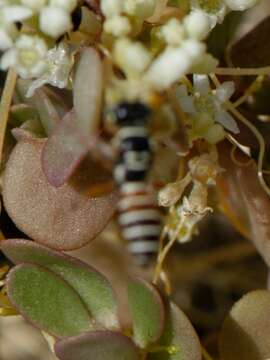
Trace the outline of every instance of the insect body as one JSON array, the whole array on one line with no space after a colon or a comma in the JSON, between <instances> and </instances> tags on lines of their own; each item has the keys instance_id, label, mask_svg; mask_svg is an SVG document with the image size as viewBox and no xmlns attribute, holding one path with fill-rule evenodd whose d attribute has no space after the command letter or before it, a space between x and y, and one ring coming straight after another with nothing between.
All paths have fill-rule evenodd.
<instances>
[{"instance_id":1,"label":"insect body","mask_svg":"<svg viewBox=\"0 0 270 360\"><path fill-rule=\"evenodd\" d=\"M150 112L146 106L139 103L121 103L116 110L116 119L119 129L116 140L119 154L118 161L115 167L114 176L120 190L120 198L118 206L119 212L119 222L122 229L123 236L128 242L128 248L131 253L136 256L136 261L142 265L147 264L153 255L157 253L158 247L158 241L161 229L161 219L155 194L146 181L146 179L152 160L152 154L150 142L148 136L147 125Z\"/></svg>"}]
</instances>

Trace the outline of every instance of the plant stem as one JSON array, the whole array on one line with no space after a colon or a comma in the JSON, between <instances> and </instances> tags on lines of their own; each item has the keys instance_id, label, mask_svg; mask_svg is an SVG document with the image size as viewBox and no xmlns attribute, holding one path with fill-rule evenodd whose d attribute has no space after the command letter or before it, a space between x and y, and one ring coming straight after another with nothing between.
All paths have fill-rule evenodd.
<instances>
[{"instance_id":1,"label":"plant stem","mask_svg":"<svg viewBox=\"0 0 270 360\"><path fill-rule=\"evenodd\" d=\"M0 108L0 165L2 161L2 156L3 150L6 131L8 119L9 117L9 113L16 84L17 75L14 69L11 68L8 72L6 80L1 99Z\"/></svg>"},{"instance_id":2,"label":"plant stem","mask_svg":"<svg viewBox=\"0 0 270 360\"><path fill-rule=\"evenodd\" d=\"M218 68L213 72L217 75L232 76L250 76L269 75L270 73L270 67L263 67L261 68Z\"/></svg>"},{"instance_id":3,"label":"plant stem","mask_svg":"<svg viewBox=\"0 0 270 360\"><path fill-rule=\"evenodd\" d=\"M205 360L214 360L203 346L201 345L202 354Z\"/></svg>"},{"instance_id":4,"label":"plant stem","mask_svg":"<svg viewBox=\"0 0 270 360\"><path fill-rule=\"evenodd\" d=\"M256 137L259 144L260 149L258 157L258 178L261 185L267 194L270 196L270 189L266 183L264 177L263 164L265 153L266 147L265 142L263 137L256 127L246 118L238 111L230 101L227 101L226 104L227 109L240 121L249 128L254 135ZM217 88L220 84L220 83L216 76L213 74L211 74L210 77Z\"/></svg>"}]
</instances>

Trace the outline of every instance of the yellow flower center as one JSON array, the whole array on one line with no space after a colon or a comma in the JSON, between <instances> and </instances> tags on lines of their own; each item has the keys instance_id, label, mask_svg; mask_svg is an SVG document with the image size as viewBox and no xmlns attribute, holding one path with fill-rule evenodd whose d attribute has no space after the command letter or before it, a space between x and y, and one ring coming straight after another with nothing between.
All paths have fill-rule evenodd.
<instances>
[{"instance_id":1,"label":"yellow flower center","mask_svg":"<svg viewBox=\"0 0 270 360\"><path fill-rule=\"evenodd\" d=\"M32 68L31 67L38 62L38 54L34 51L31 49L24 49L26 50L21 50L19 53L19 59L20 63L26 67Z\"/></svg>"},{"instance_id":2,"label":"yellow flower center","mask_svg":"<svg viewBox=\"0 0 270 360\"><path fill-rule=\"evenodd\" d=\"M215 105L212 96L204 96L196 95L195 93L195 106L198 112L201 113L206 113L210 115L214 115L215 111Z\"/></svg>"}]
</instances>

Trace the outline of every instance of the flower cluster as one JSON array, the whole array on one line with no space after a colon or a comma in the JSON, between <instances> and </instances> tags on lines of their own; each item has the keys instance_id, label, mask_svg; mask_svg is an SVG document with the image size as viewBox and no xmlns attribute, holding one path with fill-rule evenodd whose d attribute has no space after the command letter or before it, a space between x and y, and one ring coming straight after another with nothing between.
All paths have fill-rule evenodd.
<instances>
[{"instance_id":1,"label":"flower cluster","mask_svg":"<svg viewBox=\"0 0 270 360\"><path fill-rule=\"evenodd\" d=\"M138 32L142 27L143 22L154 14L155 8L158 1L154 0L128 0L124 1L120 0L101 0L101 9L106 18L104 25L104 31L117 37L123 36L127 36L133 32Z\"/></svg>"},{"instance_id":2,"label":"flower cluster","mask_svg":"<svg viewBox=\"0 0 270 360\"><path fill-rule=\"evenodd\" d=\"M209 71L213 70L216 66L217 62L206 50L206 46L203 41L210 32L210 23L207 16L201 10L194 10L182 20L174 18L169 19L165 24L155 26L150 47L146 47L145 45L138 41L126 36L126 32L115 32L116 29L120 29L121 25L117 26L117 21L122 21L123 16L113 11L106 8L106 13L110 15L109 20L115 22L113 28L115 37L117 35L113 48L113 58L115 62L126 75L126 79L120 82L116 80L113 81L113 89L114 97L112 101L120 100L118 97L130 95L130 98L143 96L154 91L162 91L168 88L180 79L184 75L203 64L203 68ZM148 11L143 12L146 16L153 15L154 11L153 1L151 5L144 1L142 8L149 4ZM158 41L161 51L155 51L156 41ZM105 26L103 30L108 31L108 26ZM108 5L108 1L103 1L104 5ZM121 7L117 7L117 11L121 11ZM141 15L141 21L145 18ZM140 3L138 0L138 7Z\"/></svg>"},{"instance_id":3,"label":"flower cluster","mask_svg":"<svg viewBox=\"0 0 270 360\"><path fill-rule=\"evenodd\" d=\"M222 21L226 13L232 10L244 10L257 4L257 0L189 0L189 9L186 13L176 8L170 13L167 0L101 0L98 5L103 16L101 42L102 47L107 49L111 53L113 61L125 75L125 79L119 80L112 70L106 94L106 98L109 103L118 101L123 97L128 99L141 98L146 101L152 93L166 90L188 73L208 73L216 67L218 62L207 52L205 40L216 23ZM58 69L63 62L67 65L64 72L56 71L56 73L67 74L72 62L68 51L60 51L56 53L55 41L64 34L72 32L73 26L71 16L75 8L84 4L76 0L0 0L0 50L4 51L0 64L0 69L5 70L10 67L14 67L21 78L42 78L39 82L34 84L33 89L47 82L53 85L61 87L66 86L69 77L55 81L55 75L48 75L53 67L55 72L55 61L54 67L47 65L56 54L60 54ZM142 40L148 30L147 41ZM95 16L91 15L88 20L96 20ZM18 22L22 25L19 31Z\"/></svg>"},{"instance_id":4,"label":"flower cluster","mask_svg":"<svg viewBox=\"0 0 270 360\"><path fill-rule=\"evenodd\" d=\"M67 32L69 32L72 28L71 14L77 5L77 0L20 0L22 6L26 9L31 11L33 15L38 17L39 27L42 32L47 35L51 37L56 39L60 36Z\"/></svg>"},{"instance_id":5,"label":"flower cluster","mask_svg":"<svg viewBox=\"0 0 270 360\"><path fill-rule=\"evenodd\" d=\"M156 34L165 45L165 49L152 63L145 78L157 89L165 89L169 87L178 80L185 74L192 71L192 67L196 65L203 60L205 60L206 50L206 46L203 41L206 38L210 31L210 23L204 13L200 11L193 11L183 19L183 21L173 18L159 28L158 34ZM217 62L214 62L214 66L216 66Z\"/></svg>"},{"instance_id":6,"label":"flower cluster","mask_svg":"<svg viewBox=\"0 0 270 360\"><path fill-rule=\"evenodd\" d=\"M58 38L65 33L70 31L72 28L71 14L77 5L77 0L20 0L16 1L6 0L0 0L0 50L5 51L0 62L0 68L5 71L10 67L14 67L20 77L25 79L42 77L42 83L50 83L59 87L64 87L67 83L67 76L64 81L55 81L55 67L58 62L60 71L60 65L63 65L63 54L65 58L64 63L69 63L71 62L67 51L57 51L60 58L56 60L55 54L57 47L51 50L49 44L55 41L46 40L48 36L54 39ZM20 33L16 25L17 23L21 23L23 27ZM36 22L38 24L36 27L31 24ZM53 61L54 67L51 66ZM47 76L47 81L44 80Z\"/></svg>"},{"instance_id":7,"label":"flower cluster","mask_svg":"<svg viewBox=\"0 0 270 360\"><path fill-rule=\"evenodd\" d=\"M13 42L18 35L18 31L16 26L16 22L21 22L32 16L33 14L32 10L24 6L20 5L11 5L8 0L0 0L0 51L4 51L13 46Z\"/></svg>"}]
</instances>

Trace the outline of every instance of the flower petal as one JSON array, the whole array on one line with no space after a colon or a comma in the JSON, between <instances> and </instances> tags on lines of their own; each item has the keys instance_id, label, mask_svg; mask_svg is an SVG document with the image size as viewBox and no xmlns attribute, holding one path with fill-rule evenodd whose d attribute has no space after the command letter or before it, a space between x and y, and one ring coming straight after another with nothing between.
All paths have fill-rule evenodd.
<instances>
[{"instance_id":1,"label":"flower petal","mask_svg":"<svg viewBox=\"0 0 270 360\"><path fill-rule=\"evenodd\" d=\"M13 5L15 6L7 6L2 10L3 12L4 17L5 21L10 22L15 22L24 20L32 16L33 14L32 10L26 7L22 6L17 6Z\"/></svg>"},{"instance_id":2,"label":"flower petal","mask_svg":"<svg viewBox=\"0 0 270 360\"><path fill-rule=\"evenodd\" d=\"M5 51L6 50L12 46L13 42L11 38L8 34L7 32L6 32L2 29L0 29L0 49L1 51Z\"/></svg>"},{"instance_id":3,"label":"flower petal","mask_svg":"<svg viewBox=\"0 0 270 360\"><path fill-rule=\"evenodd\" d=\"M225 111L219 111L215 116L215 121L221 124L226 129L234 133L234 134L238 134L240 131L236 121L234 119L230 114Z\"/></svg>"},{"instance_id":4,"label":"flower petal","mask_svg":"<svg viewBox=\"0 0 270 360\"><path fill-rule=\"evenodd\" d=\"M17 60L17 52L15 49L11 49L9 50L3 54L3 55L0 62L0 67L2 70L6 70L10 67L15 65Z\"/></svg>"},{"instance_id":5,"label":"flower petal","mask_svg":"<svg viewBox=\"0 0 270 360\"><path fill-rule=\"evenodd\" d=\"M232 96L235 91L235 85L233 81L229 81L225 82L216 89L215 94L219 101L223 103L228 100Z\"/></svg>"},{"instance_id":6,"label":"flower petal","mask_svg":"<svg viewBox=\"0 0 270 360\"><path fill-rule=\"evenodd\" d=\"M194 74L193 76L193 80L194 90L202 95L207 95L211 90L210 84L209 81L208 76L204 75Z\"/></svg>"},{"instance_id":7,"label":"flower petal","mask_svg":"<svg viewBox=\"0 0 270 360\"><path fill-rule=\"evenodd\" d=\"M194 114L196 114L197 111L196 110L193 97L191 96L186 96L179 99L179 102L183 111L187 113Z\"/></svg>"}]
</instances>

